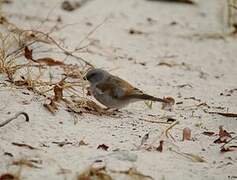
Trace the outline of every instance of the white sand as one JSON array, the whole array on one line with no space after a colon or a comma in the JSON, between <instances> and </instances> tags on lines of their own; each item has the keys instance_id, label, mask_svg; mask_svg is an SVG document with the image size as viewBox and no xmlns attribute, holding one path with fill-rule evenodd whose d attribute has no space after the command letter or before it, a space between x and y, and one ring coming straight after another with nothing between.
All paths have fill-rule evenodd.
<instances>
[{"instance_id":1,"label":"white sand","mask_svg":"<svg viewBox=\"0 0 237 180\"><path fill-rule=\"evenodd\" d=\"M197 6L180 4L140 0L93 0L73 12L67 12L61 9L59 1L27 0L21 0L2 7L3 11L9 15L15 13L46 18L50 11L49 18L55 20L60 15L63 24L77 24L69 26L53 34L56 39L64 40L64 44L71 48L76 47L81 39L85 37L90 30L107 18L106 22L88 38L97 42L88 47L90 53L83 53L79 55L98 67L106 69L130 82L146 92L159 97L168 96L174 97L176 102L183 101L183 104L176 106L174 112L161 111L161 104L155 103L151 110L142 102L135 103L122 110L122 118L116 118L86 114L78 115L78 123L74 124L73 116L62 108L53 117L43 106L44 101L37 99L30 91L30 95L23 95L28 90L18 90L6 88L0 88L0 122L14 115L14 112L26 111L30 117L30 123L25 123L22 117L0 129L0 173L9 172L17 172L19 166L10 165L13 160L24 158L42 160L41 169L23 167L21 174L22 179L73 179L96 160L103 160L109 169L118 170L126 170L130 167L136 167L138 171L157 179L173 180L194 179L237 179L237 151L220 153L220 145L212 143L217 137L210 137L200 134L204 131L211 131L218 132L218 128L221 124L228 131L237 133L237 119L203 112L203 106L193 110L178 110L187 106L200 103L194 100L184 99L192 96L213 107L219 106L228 108L229 112L237 112L237 91L233 92L231 96L220 96L220 93L237 87L237 48L236 39L232 37L221 39L200 38L192 35L197 34L221 33L224 28L221 20L223 3L215 0L200 0ZM147 114L160 115L172 115L181 122L170 131L176 141L162 137L164 141L172 142L175 146L165 142L163 152L140 150L133 150L141 143L141 139L147 132L157 130L152 136L157 137L167 127L163 124L151 123L139 120L139 118L153 119ZM11 16L10 20L25 29L29 28L48 31L56 22L45 23L39 27L40 22L36 20L27 20L22 17ZM181 152L192 153L201 157L207 161L203 163L194 162L168 150L170 147ZM76 143L83 139L88 144L87 146L67 145L60 147L51 142L66 140ZM194 141L181 141L183 127L190 127ZM113 154L115 149L126 150L131 157L130 161L124 160ZM162 61L179 64L183 62L189 65L190 69L180 66L169 67L156 65ZM12 142L27 143L40 150L29 150L23 147L12 146ZM108 152L96 148L101 144L105 144L109 146ZM144 32L144 34L128 34L130 28ZM61 168L71 170L64 175L58 173ZM128 179L128 176L112 175L116 179ZM189 83L192 87L179 88L176 86ZM4 152L12 153L14 157L5 156ZM26 100L32 103L25 105L21 103ZM211 107L209 111L222 111ZM151 18L153 22L148 22L146 18ZM93 26L85 25L89 21ZM177 25L170 25L175 21ZM5 78L1 75L1 81ZM145 66L140 64L145 62ZM200 72L204 72L203 76Z\"/></svg>"}]
</instances>

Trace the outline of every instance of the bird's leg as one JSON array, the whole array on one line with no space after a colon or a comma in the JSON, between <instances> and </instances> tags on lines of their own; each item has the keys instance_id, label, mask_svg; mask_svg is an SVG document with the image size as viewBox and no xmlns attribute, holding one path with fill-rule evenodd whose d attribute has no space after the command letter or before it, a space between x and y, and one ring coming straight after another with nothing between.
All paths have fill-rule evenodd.
<instances>
[{"instance_id":1,"label":"bird's leg","mask_svg":"<svg viewBox=\"0 0 237 180\"><path fill-rule=\"evenodd\" d=\"M118 109L113 109L114 112L122 112Z\"/></svg>"},{"instance_id":2,"label":"bird's leg","mask_svg":"<svg viewBox=\"0 0 237 180\"><path fill-rule=\"evenodd\" d=\"M108 111L115 114L117 113L121 113L121 111L120 110L115 108L110 108L108 107L103 110Z\"/></svg>"}]
</instances>

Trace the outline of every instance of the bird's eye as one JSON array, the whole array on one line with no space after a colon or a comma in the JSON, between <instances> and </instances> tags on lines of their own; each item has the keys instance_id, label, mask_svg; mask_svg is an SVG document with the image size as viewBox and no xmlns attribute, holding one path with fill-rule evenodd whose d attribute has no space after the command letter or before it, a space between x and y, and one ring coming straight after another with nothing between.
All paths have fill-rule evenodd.
<instances>
[{"instance_id":1,"label":"bird's eye","mask_svg":"<svg viewBox=\"0 0 237 180\"><path fill-rule=\"evenodd\" d=\"M89 80L93 78L93 76L94 78L96 74L94 73L90 73L92 74L88 74L86 77L87 80Z\"/></svg>"}]
</instances>

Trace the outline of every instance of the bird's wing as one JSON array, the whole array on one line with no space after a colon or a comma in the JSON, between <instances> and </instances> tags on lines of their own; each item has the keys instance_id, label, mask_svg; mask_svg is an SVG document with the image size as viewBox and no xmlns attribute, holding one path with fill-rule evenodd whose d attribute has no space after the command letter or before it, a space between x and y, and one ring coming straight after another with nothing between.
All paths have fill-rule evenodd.
<instances>
[{"instance_id":1,"label":"bird's wing","mask_svg":"<svg viewBox=\"0 0 237 180\"><path fill-rule=\"evenodd\" d=\"M128 97L132 96L133 94L137 94L141 93L142 95L142 91L138 90L140 89L135 88L129 83L123 80L118 77L114 76L111 76L111 77L107 79L107 81L103 83L99 83L96 87L97 88L103 93L107 93L113 97L116 98L121 99L125 99Z\"/></svg>"},{"instance_id":2,"label":"bird's wing","mask_svg":"<svg viewBox=\"0 0 237 180\"><path fill-rule=\"evenodd\" d=\"M98 88L102 94L108 94L112 97L117 99L126 100L134 99L147 100L163 102L166 102L166 100L159 98L146 94L145 94L140 90L136 88L135 89L132 85L116 76L110 76L104 83L100 83L97 85L96 86L97 90Z\"/></svg>"}]
</instances>

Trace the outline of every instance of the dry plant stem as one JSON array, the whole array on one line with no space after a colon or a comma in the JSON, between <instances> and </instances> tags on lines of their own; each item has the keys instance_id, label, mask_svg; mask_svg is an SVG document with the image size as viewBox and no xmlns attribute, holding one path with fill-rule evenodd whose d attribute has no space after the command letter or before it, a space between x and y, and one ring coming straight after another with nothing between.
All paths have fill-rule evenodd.
<instances>
[{"instance_id":1,"label":"dry plant stem","mask_svg":"<svg viewBox=\"0 0 237 180\"><path fill-rule=\"evenodd\" d=\"M205 110L203 111L210 114L216 114L221 115L227 117L237 117L237 113L233 113L223 112L209 111Z\"/></svg>"},{"instance_id":2,"label":"dry plant stem","mask_svg":"<svg viewBox=\"0 0 237 180\"><path fill-rule=\"evenodd\" d=\"M166 130L162 132L160 136L157 136L155 140L152 140L154 141L150 144L153 144L157 142L157 140L161 138L164 133L168 139L170 137L168 136L169 134L171 138L175 141L174 137L169 133L169 130L173 128L175 125L179 124L179 121L176 121L172 123ZM149 131L148 135L150 133ZM169 143L173 144L170 142L169 142Z\"/></svg>"},{"instance_id":3,"label":"dry plant stem","mask_svg":"<svg viewBox=\"0 0 237 180\"><path fill-rule=\"evenodd\" d=\"M50 36L49 37L49 33L45 33L40 31L34 30L25 30L20 34L23 34L25 32L33 32L38 33L43 35L49 39L50 39L52 43L56 45L61 51L68 56L71 56L77 59L79 59L85 63L86 64L92 67L94 67L94 66L82 58L71 53L74 53L60 46L59 43ZM35 40L25 45L20 47L17 49L6 55L6 59L7 58L12 55L15 54L16 54L20 51L26 47L24 46L29 46L37 42L37 40Z\"/></svg>"},{"instance_id":4,"label":"dry plant stem","mask_svg":"<svg viewBox=\"0 0 237 180\"><path fill-rule=\"evenodd\" d=\"M59 43L50 36L49 35L48 33L40 32L42 31L32 30L25 30L24 32L30 31L31 32L35 32L43 35L50 39L52 42L54 44L67 55L70 56L75 57L73 58L80 59L82 61L86 64L92 67L94 66L82 58L78 56L72 54L73 52L73 51L71 52L68 50L59 45Z\"/></svg>"},{"instance_id":5,"label":"dry plant stem","mask_svg":"<svg viewBox=\"0 0 237 180\"><path fill-rule=\"evenodd\" d=\"M168 149L173 152L186 158L194 162L202 162L202 163L207 161L201 157L197 155L195 155L191 153L186 153L174 150L170 148Z\"/></svg>"},{"instance_id":6,"label":"dry plant stem","mask_svg":"<svg viewBox=\"0 0 237 180\"><path fill-rule=\"evenodd\" d=\"M2 127L9 123L13 120L17 118L19 117L17 116L24 115L25 116L27 123L29 121L29 117L27 113L25 112L20 112L16 113L14 117L8 119L1 123L0 122L0 127Z\"/></svg>"},{"instance_id":7,"label":"dry plant stem","mask_svg":"<svg viewBox=\"0 0 237 180\"><path fill-rule=\"evenodd\" d=\"M165 131L165 134L168 139L168 131L172 129L175 125L179 124L179 121L177 121L173 122Z\"/></svg>"},{"instance_id":8,"label":"dry plant stem","mask_svg":"<svg viewBox=\"0 0 237 180\"><path fill-rule=\"evenodd\" d=\"M172 149L169 150L179 155L181 155L181 156L186 158L192 160L191 158L183 153L176 151Z\"/></svg>"},{"instance_id":9,"label":"dry plant stem","mask_svg":"<svg viewBox=\"0 0 237 180\"><path fill-rule=\"evenodd\" d=\"M160 121L152 120L140 118L139 119L144 121L147 122L153 123L166 124L171 124L171 123L164 121Z\"/></svg>"},{"instance_id":10,"label":"dry plant stem","mask_svg":"<svg viewBox=\"0 0 237 180\"><path fill-rule=\"evenodd\" d=\"M84 40L88 39L88 37L92 34L100 27L108 20L108 17L106 18L99 24L88 33L79 43L78 46L80 46ZM76 48L72 53L78 50L78 49L82 49L80 48Z\"/></svg>"},{"instance_id":11,"label":"dry plant stem","mask_svg":"<svg viewBox=\"0 0 237 180\"><path fill-rule=\"evenodd\" d=\"M15 50L6 55L5 59L6 58L7 58L15 54L16 55L23 49L27 46L29 46L37 42L37 40L35 40L31 42L27 44L26 44L23 46L22 46Z\"/></svg>"}]
</instances>

